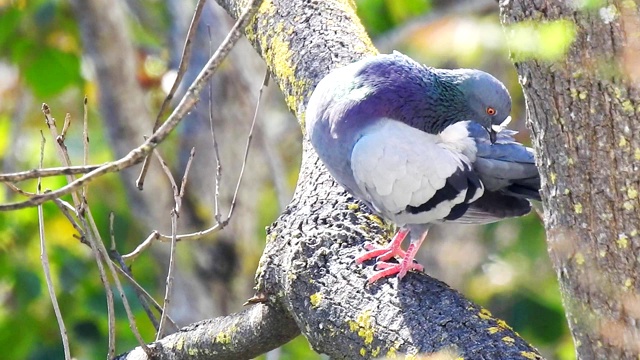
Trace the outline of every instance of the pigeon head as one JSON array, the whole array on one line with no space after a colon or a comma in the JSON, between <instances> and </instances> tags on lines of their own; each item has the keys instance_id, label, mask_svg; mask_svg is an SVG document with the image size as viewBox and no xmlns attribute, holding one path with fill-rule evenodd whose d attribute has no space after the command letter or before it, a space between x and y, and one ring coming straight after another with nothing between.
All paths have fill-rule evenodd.
<instances>
[{"instance_id":1,"label":"pigeon head","mask_svg":"<svg viewBox=\"0 0 640 360\"><path fill-rule=\"evenodd\" d=\"M466 103L467 113L468 119L476 122L483 126L489 133L492 142L495 142L497 132L510 121L511 103L511 98L506 88L501 82L491 75L480 70L464 69L457 69L453 70L437 70L436 73L455 84L459 91L463 94L463 98Z\"/></svg>"},{"instance_id":2,"label":"pigeon head","mask_svg":"<svg viewBox=\"0 0 640 360\"><path fill-rule=\"evenodd\" d=\"M335 136L347 134L356 134L369 123L383 117L398 120L423 131L434 134L441 133L448 126L461 121L475 121L486 129L492 142L495 142L496 134L510 118L511 100L508 92L502 83L492 76L480 70L462 69L447 70L427 67L400 53L395 52L392 54L369 57L333 71L319 83L310 102L308 130L311 134L316 121L325 122Z\"/></svg>"}]
</instances>

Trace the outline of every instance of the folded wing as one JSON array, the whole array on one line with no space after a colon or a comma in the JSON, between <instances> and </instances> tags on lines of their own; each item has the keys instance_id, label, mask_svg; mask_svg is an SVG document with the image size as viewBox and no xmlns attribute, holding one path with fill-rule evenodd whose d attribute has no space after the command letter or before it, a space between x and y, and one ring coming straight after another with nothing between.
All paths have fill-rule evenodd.
<instances>
[{"instance_id":1,"label":"folded wing","mask_svg":"<svg viewBox=\"0 0 640 360\"><path fill-rule=\"evenodd\" d=\"M540 201L540 178L535 162L533 150L515 141L513 137L517 132L509 130L499 131L496 143L491 144L487 133L478 123L470 122L466 125L470 135L475 141L477 152L473 167L486 188L484 195L471 205L467 212L456 222L469 223L485 223L499 220L503 218L525 215L531 210L531 205L528 199Z\"/></svg>"},{"instance_id":2,"label":"folded wing","mask_svg":"<svg viewBox=\"0 0 640 360\"><path fill-rule=\"evenodd\" d=\"M366 200L379 212L400 224L421 224L445 220L453 220L463 216L471 204L483 194L483 186L472 166L476 150L475 143L469 136L465 123L451 126L440 135L429 134L397 121L386 119L380 119L362 131L362 136L354 146L351 157L351 166L360 197Z\"/></svg>"}]
</instances>

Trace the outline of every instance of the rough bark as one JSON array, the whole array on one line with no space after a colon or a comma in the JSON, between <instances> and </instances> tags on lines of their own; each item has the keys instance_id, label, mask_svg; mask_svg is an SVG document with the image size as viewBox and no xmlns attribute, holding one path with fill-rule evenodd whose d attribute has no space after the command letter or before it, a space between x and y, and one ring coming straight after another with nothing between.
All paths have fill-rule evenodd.
<instances>
[{"instance_id":1,"label":"rough bark","mask_svg":"<svg viewBox=\"0 0 640 360\"><path fill-rule=\"evenodd\" d=\"M166 337L160 342L149 345L153 360L200 359L235 360L253 358L279 345L287 342L299 334L299 330L291 318L285 313L266 305L258 304L236 314L202 321L191 325L182 329L178 332ZM115 359L148 359L147 354L139 347L128 353L119 356Z\"/></svg>"},{"instance_id":2,"label":"rough bark","mask_svg":"<svg viewBox=\"0 0 640 360\"><path fill-rule=\"evenodd\" d=\"M640 241L639 182L640 158L640 92L631 79L637 75L637 56L639 49L640 15L636 1L605 1L595 9L590 10L573 8L578 2L557 2L522 0L501 2L503 21L507 26L527 20L542 21L565 19L576 24L576 36L565 57L553 63L533 59L515 63L526 98L528 117L543 179L542 188L549 252L559 279L569 324L574 338L578 357L582 359L637 359L640 354L640 298L637 293L640 288Z\"/></svg>"},{"instance_id":3,"label":"rough bark","mask_svg":"<svg viewBox=\"0 0 640 360\"><path fill-rule=\"evenodd\" d=\"M541 356L507 325L444 284L424 274L412 273L399 282L395 277L369 286L366 280L373 270L371 266L359 266L353 261L366 240L382 241L392 235L389 227L335 183L305 140L302 166L294 199L270 230L257 277L257 292L269 306L280 309L293 318L314 349L333 358L369 358L402 354L441 354L472 359L537 359ZM350 1L265 1L246 32L248 38L266 62L285 97L287 104L303 123L305 104L315 84L331 69L376 52L359 21ZM218 1L236 17L244 2L236 1Z\"/></svg>"},{"instance_id":4,"label":"rough bark","mask_svg":"<svg viewBox=\"0 0 640 360\"><path fill-rule=\"evenodd\" d=\"M444 284L423 274L413 274L399 282L395 279L366 287L366 278L373 269L356 266L353 259L360 252L364 241L391 235L382 222L335 184L311 149L305 141L302 167L296 192L290 205L269 231L268 241L258 274L257 292L290 312L314 349L335 358L370 358L398 353L423 354L446 352L468 358L516 358L525 356L536 357L537 353L505 324L470 302ZM275 1L264 3L247 35L266 62L284 94L289 106L304 123L304 106L313 86L331 69L376 52L358 20L351 3L346 1ZM234 5L223 1L223 6L233 11Z\"/></svg>"}]
</instances>

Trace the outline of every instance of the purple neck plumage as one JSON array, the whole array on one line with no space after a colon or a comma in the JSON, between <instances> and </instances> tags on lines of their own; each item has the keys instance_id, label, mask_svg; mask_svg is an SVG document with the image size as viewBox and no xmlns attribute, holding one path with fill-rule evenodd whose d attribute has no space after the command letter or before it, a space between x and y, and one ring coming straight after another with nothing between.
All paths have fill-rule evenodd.
<instances>
[{"instance_id":1,"label":"purple neck plumage","mask_svg":"<svg viewBox=\"0 0 640 360\"><path fill-rule=\"evenodd\" d=\"M365 91L368 95L359 101L349 110L354 115L363 120L385 117L392 118L424 131L436 134L455 122L467 120L472 116L462 93L454 83L425 67L420 66L420 71L415 71L415 66L411 64L379 62L363 68L357 75L352 91Z\"/></svg>"}]
</instances>

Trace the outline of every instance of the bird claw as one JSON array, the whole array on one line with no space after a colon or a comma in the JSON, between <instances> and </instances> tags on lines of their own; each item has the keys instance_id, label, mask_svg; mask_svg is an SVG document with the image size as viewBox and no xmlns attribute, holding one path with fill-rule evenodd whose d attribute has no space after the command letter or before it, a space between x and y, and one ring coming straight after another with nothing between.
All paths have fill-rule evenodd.
<instances>
[{"instance_id":1,"label":"bird claw","mask_svg":"<svg viewBox=\"0 0 640 360\"><path fill-rule=\"evenodd\" d=\"M375 268L380 270L375 272L375 274L368 279L368 283L371 284L377 281L382 278L397 274L398 279L402 279L406 275L408 271L417 271L422 272L425 268L421 265L412 261L411 263L405 262L404 259L401 263L397 263L379 262L375 264Z\"/></svg>"},{"instance_id":2,"label":"bird claw","mask_svg":"<svg viewBox=\"0 0 640 360\"><path fill-rule=\"evenodd\" d=\"M407 272L413 270L420 271L424 270L423 266L414 261L416 253L420 245L426 236L426 232L420 237L419 241L411 243L406 252L399 247L409 231L405 229L401 229L387 246L381 247L369 243L365 244L365 249L368 251L355 259L358 264L371 259L376 258L376 262L374 266L376 270L381 269L368 279L368 283L370 284L382 278L396 274L399 279L403 278ZM398 263L386 262L397 256L402 260Z\"/></svg>"},{"instance_id":3,"label":"bird claw","mask_svg":"<svg viewBox=\"0 0 640 360\"><path fill-rule=\"evenodd\" d=\"M406 255L405 251L401 249L390 244L389 246L380 247L370 243L366 243L364 248L368 251L356 258L356 263L360 264L368 260L375 258L378 264L386 261L397 256L404 258Z\"/></svg>"}]
</instances>

